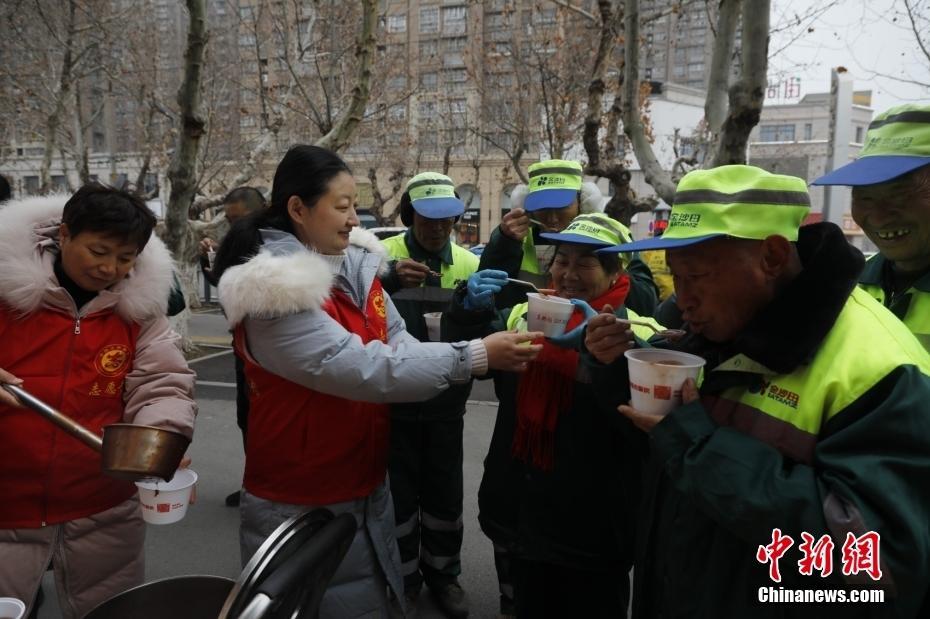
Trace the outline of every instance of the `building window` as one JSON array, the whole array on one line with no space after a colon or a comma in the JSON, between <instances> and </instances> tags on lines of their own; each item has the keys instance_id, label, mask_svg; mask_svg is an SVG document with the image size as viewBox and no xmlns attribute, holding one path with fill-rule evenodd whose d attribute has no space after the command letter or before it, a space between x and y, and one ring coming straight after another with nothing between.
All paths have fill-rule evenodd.
<instances>
[{"instance_id":1,"label":"building window","mask_svg":"<svg viewBox=\"0 0 930 619\"><path fill-rule=\"evenodd\" d=\"M864 143L863 142L863 127L861 126L857 126L856 129L855 139L855 143L860 144Z\"/></svg>"},{"instance_id":2,"label":"building window","mask_svg":"<svg viewBox=\"0 0 930 619\"><path fill-rule=\"evenodd\" d=\"M808 140L808 141L812 139L812 123L805 123L804 128L804 140Z\"/></svg>"},{"instance_id":3,"label":"building window","mask_svg":"<svg viewBox=\"0 0 930 619\"><path fill-rule=\"evenodd\" d=\"M459 83L459 84L464 83L467 79L467 71L463 68L459 68L455 69L447 69L443 71L444 77L444 82L448 85Z\"/></svg>"},{"instance_id":4,"label":"building window","mask_svg":"<svg viewBox=\"0 0 930 619\"><path fill-rule=\"evenodd\" d=\"M244 47L251 46L255 44L255 36L252 34L241 34L239 37L239 45Z\"/></svg>"},{"instance_id":5,"label":"building window","mask_svg":"<svg viewBox=\"0 0 930 619\"><path fill-rule=\"evenodd\" d=\"M388 109L388 116L389 120L394 121L406 121L407 109L405 104L399 104L394 106L393 106Z\"/></svg>"},{"instance_id":6,"label":"building window","mask_svg":"<svg viewBox=\"0 0 930 619\"><path fill-rule=\"evenodd\" d=\"M436 121L437 115L436 103L433 101L420 101L418 109L418 115L420 123L428 124Z\"/></svg>"},{"instance_id":7,"label":"building window","mask_svg":"<svg viewBox=\"0 0 930 619\"><path fill-rule=\"evenodd\" d=\"M431 91L436 89L438 86L438 78L437 73L433 72L429 72L420 74L420 86L422 89Z\"/></svg>"},{"instance_id":8,"label":"building window","mask_svg":"<svg viewBox=\"0 0 930 619\"><path fill-rule=\"evenodd\" d=\"M407 79L405 75L398 75L390 78L387 83L388 89L393 90L401 90L406 88Z\"/></svg>"},{"instance_id":9,"label":"building window","mask_svg":"<svg viewBox=\"0 0 930 619\"><path fill-rule=\"evenodd\" d=\"M419 51L420 59L423 60L431 57L435 57L438 53L438 42L434 39L429 40L421 40L419 43Z\"/></svg>"},{"instance_id":10,"label":"building window","mask_svg":"<svg viewBox=\"0 0 930 619\"><path fill-rule=\"evenodd\" d=\"M506 13L490 13L485 15L484 24L486 30L495 30L507 28L510 26L510 15Z\"/></svg>"},{"instance_id":11,"label":"building window","mask_svg":"<svg viewBox=\"0 0 930 619\"><path fill-rule=\"evenodd\" d=\"M400 15L391 15L387 16L386 29L388 33L402 33L406 32L406 17L405 13Z\"/></svg>"},{"instance_id":12,"label":"building window","mask_svg":"<svg viewBox=\"0 0 930 619\"><path fill-rule=\"evenodd\" d=\"M784 124L780 125L760 125L760 142L787 142L795 140L795 125L791 124Z\"/></svg>"},{"instance_id":13,"label":"building window","mask_svg":"<svg viewBox=\"0 0 930 619\"><path fill-rule=\"evenodd\" d=\"M419 16L419 33L439 33L439 7L424 7L420 9Z\"/></svg>"},{"instance_id":14,"label":"building window","mask_svg":"<svg viewBox=\"0 0 930 619\"><path fill-rule=\"evenodd\" d=\"M547 8L539 11L536 18L536 24L542 26L555 25L557 21L557 13L555 8Z\"/></svg>"},{"instance_id":15,"label":"building window","mask_svg":"<svg viewBox=\"0 0 930 619\"><path fill-rule=\"evenodd\" d=\"M442 9L442 33L448 35L460 35L465 34L467 27L467 7L463 6L457 6L453 7L446 7Z\"/></svg>"},{"instance_id":16,"label":"building window","mask_svg":"<svg viewBox=\"0 0 930 619\"><path fill-rule=\"evenodd\" d=\"M38 193L39 187L39 176L25 176L23 179L23 186L24 192L28 195L33 195Z\"/></svg>"},{"instance_id":17,"label":"building window","mask_svg":"<svg viewBox=\"0 0 930 619\"><path fill-rule=\"evenodd\" d=\"M462 51L466 49L467 45L467 37L453 37L449 38L443 38L442 45L444 51L447 52Z\"/></svg>"}]
</instances>

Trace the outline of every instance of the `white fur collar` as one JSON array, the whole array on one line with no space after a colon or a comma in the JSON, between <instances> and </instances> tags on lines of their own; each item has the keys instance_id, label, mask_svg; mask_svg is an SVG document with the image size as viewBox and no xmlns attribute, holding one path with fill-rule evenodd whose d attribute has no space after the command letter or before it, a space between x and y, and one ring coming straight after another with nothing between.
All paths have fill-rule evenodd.
<instances>
[{"instance_id":1,"label":"white fur collar","mask_svg":"<svg viewBox=\"0 0 930 619\"><path fill-rule=\"evenodd\" d=\"M70 196L64 193L10 201L0 206L0 299L20 314L27 314L39 308L46 294L55 287L51 269L51 262L45 252L45 247L57 247L57 229L63 207ZM165 313L172 284L173 264L171 257L161 240L153 234L126 279L114 286L110 292L120 295L115 310L123 318L132 322L141 322Z\"/></svg>"},{"instance_id":2,"label":"white fur collar","mask_svg":"<svg viewBox=\"0 0 930 619\"><path fill-rule=\"evenodd\" d=\"M378 272L379 277L387 273L390 259L387 249L379 239L372 233L365 229L360 227L352 228L349 239L351 244L366 250L370 253L374 254L380 257L381 261Z\"/></svg>"},{"instance_id":3,"label":"white fur collar","mask_svg":"<svg viewBox=\"0 0 930 619\"><path fill-rule=\"evenodd\" d=\"M229 268L223 274L218 287L220 300L230 325L236 325L247 316L255 318L269 318L297 313L302 311L319 309L329 296L334 280L328 263L318 255L310 251L298 251L283 255L277 255L262 249L257 255L244 264ZM350 234L350 247L346 254L353 252L353 246L380 258L378 276L383 275L387 271L389 258L386 249L375 235L361 228L354 228Z\"/></svg>"}]
</instances>

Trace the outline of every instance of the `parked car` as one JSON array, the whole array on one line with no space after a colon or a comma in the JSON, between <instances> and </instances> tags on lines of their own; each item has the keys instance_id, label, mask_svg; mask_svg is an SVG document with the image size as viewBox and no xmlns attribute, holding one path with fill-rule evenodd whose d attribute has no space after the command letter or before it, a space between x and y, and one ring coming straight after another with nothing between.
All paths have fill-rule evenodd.
<instances>
[{"instance_id":1,"label":"parked car","mask_svg":"<svg viewBox=\"0 0 930 619\"><path fill-rule=\"evenodd\" d=\"M406 228L393 226L394 227L377 227L369 228L368 231L374 234L380 239L382 240L405 232Z\"/></svg>"}]
</instances>

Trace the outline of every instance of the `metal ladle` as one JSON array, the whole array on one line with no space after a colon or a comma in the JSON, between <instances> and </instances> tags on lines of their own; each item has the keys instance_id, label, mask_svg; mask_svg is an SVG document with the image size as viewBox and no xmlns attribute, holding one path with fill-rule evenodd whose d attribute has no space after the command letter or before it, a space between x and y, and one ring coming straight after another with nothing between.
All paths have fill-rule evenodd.
<instances>
[{"instance_id":1,"label":"metal ladle","mask_svg":"<svg viewBox=\"0 0 930 619\"><path fill-rule=\"evenodd\" d=\"M92 449L100 453L102 458L102 469L105 474L120 479L135 481L146 478L157 477L170 482L191 440L179 432L156 427L124 423L104 425L102 438L75 421L18 386L0 383L4 389L18 398L20 402Z\"/></svg>"}]
</instances>

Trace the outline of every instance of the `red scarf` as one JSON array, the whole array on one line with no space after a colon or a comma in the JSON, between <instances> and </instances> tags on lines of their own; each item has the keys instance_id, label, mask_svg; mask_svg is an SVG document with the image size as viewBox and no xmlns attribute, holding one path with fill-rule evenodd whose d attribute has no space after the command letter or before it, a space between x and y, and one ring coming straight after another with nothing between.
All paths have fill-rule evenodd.
<instances>
[{"instance_id":1,"label":"red scarf","mask_svg":"<svg viewBox=\"0 0 930 619\"><path fill-rule=\"evenodd\" d=\"M574 350L561 348L549 342L544 338L533 343L544 345L542 351L521 376L517 396L517 422L512 445L512 456L541 470L547 471L553 469L555 430L559 414L571 408L579 354ZM630 276L624 275L601 296L588 303L599 312L607 303L616 309L622 306L630 288ZM577 308L570 318L565 329L566 333L583 322L584 314Z\"/></svg>"}]
</instances>

